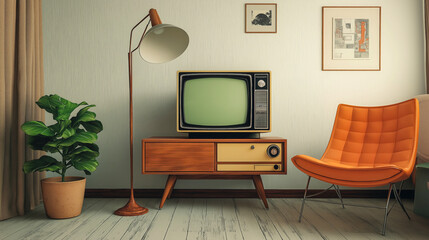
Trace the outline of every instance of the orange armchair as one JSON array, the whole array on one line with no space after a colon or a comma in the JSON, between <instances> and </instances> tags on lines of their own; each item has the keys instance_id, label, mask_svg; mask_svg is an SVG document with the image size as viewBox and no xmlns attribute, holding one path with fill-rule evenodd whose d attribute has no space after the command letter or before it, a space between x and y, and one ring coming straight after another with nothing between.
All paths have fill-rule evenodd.
<instances>
[{"instance_id":1,"label":"orange armchair","mask_svg":"<svg viewBox=\"0 0 429 240\"><path fill-rule=\"evenodd\" d=\"M415 165L419 127L419 103L415 98L407 101L387 106L371 107L363 107L340 104L337 109L337 113L330 140L322 158L318 159L304 155L298 155L292 158L292 161L297 168L309 176L302 204L299 222L301 219L305 201L307 197L307 192L311 177L332 184L341 200L344 207L338 185L352 187L373 187L389 185L389 189L385 211L385 216L381 235L385 235L387 217L390 211L389 206L390 197L393 189L395 198L409 218L408 214L404 208L395 184L402 181L410 177Z\"/></svg>"}]
</instances>

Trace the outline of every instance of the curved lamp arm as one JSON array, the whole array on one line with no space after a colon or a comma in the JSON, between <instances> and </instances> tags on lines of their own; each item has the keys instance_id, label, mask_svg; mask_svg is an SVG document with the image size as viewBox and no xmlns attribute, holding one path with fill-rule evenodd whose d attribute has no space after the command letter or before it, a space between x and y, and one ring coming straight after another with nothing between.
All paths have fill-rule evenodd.
<instances>
[{"instance_id":1,"label":"curved lamp arm","mask_svg":"<svg viewBox=\"0 0 429 240\"><path fill-rule=\"evenodd\" d=\"M132 38L133 32L137 26L138 27L148 16L149 18L149 14L147 15L139 22L133 27L130 33L130 38L129 49L129 53L132 53L138 49L141 43L141 42L143 39L147 29L151 21L149 20L141 37L139 43L136 48L135 48L131 51L132 42Z\"/></svg>"}]
</instances>

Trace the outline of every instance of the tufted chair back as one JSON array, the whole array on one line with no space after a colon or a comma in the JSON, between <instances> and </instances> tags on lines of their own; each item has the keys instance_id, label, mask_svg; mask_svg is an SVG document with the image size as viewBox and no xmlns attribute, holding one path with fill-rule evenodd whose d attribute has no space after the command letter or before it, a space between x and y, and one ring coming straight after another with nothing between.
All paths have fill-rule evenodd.
<instances>
[{"instance_id":1,"label":"tufted chair back","mask_svg":"<svg viewBox=\"0 0 429 240\"><path fill-rule=\"evenodd\" d=\"M339 104L334 126L328 146L321 160L327 162L349 165L353 167L375 167L390 164L403 168L410 173L414 167L415 161L410 161L410 159L415 159L416 154L418 130L418 120L419 108L417 99L412 99L407 101L392 105L377 107L364 107Z\"/></svg>"}]
</instances>

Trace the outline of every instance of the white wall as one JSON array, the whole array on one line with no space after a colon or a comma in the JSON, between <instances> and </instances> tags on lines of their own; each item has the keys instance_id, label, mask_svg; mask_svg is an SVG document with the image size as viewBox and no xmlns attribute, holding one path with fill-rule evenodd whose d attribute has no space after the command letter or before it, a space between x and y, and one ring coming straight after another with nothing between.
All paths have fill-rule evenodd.
<instances>
[{"instance_id":1,"label":"white wall","mask_svg":"<svg viewBox=\"0 0 429 240\"><path fill-rule=\"evenodd\" d=\"M100 151L99 168L87 181L87 188L125 188L129 187L128 128L128 97L127 54L130 29L152 8L156 8L164 23L172 23L185 29L190 37L189 49L179 58L166 64L156 65L144 62L138 55L134 54L134 98L135 184L136 188L164 188L166 176L141 175L141 139L146 137L178 135L175 130L176 70L271 70L273 89L273 131L270 135L288 138L288 174L284 176L262 176L266 188L281 189L304 188L306 177L294 167L289 158L297 154L306 154L316 157L321 156L329 138L337 104L342 103L361 105L380 105L398 102L425 92L422 0L363 0L359 1L327 0L290 0L278 1L278 34L244 34L244 3L253 1L209 0L91 0L43 0L43 18L45 73L45 94L55 93L76 102L84 100L97 105L95 110L106 129L99 136ZM377 5L382 7L381 72L331 72L321 71L321 7L336 5ZM250 181L206 181L182 181L177 183L177 188L254 188ZM314 187L323 187L318 182Z\"/></svg>"}]
</instances>

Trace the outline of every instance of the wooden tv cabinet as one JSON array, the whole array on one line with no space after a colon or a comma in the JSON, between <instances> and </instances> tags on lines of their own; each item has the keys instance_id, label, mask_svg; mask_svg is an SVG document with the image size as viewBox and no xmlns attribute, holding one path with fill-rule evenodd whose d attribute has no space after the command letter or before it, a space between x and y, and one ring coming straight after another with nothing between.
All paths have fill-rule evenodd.
<instances>
[{"instance_id":1,"label":"wooden tv cabinet","mask_svg":"<svg viewBox=\"0 0 429 240\"><path fill-rule=\"evenodd\" d=\"M252 179L259 197L267 209L268 206L262 181L260 174L286 174L287 140L285 139L272 137L256 139L193 139L181 137L150 137L142 140L142 174L160 174L169 175L166 184L162 199L159 207L162 208L166 200L171 194L177 179Z\"/></svg>"}]
</instances>

